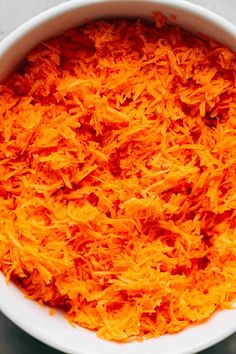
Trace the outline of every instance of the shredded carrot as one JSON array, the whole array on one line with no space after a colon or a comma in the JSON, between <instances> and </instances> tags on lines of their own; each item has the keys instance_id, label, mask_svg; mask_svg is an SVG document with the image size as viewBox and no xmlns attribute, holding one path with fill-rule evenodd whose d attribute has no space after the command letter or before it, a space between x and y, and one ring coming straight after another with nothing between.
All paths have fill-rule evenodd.
<instances>
[{"instance_id":1,"label":"shredded carrot","mask_svg":"<svg viewBox=\"0 0 236 354\"><path fill-rule=\"evenodd\" d=\"M176 21L177 17L176 15L170 15L170 18L172 21Z\"/></svg>"},{"instance_id":2,"label":"shredded carrot","mask_svg":"<svg viewBox=\"0 0 236 354\"><path fill-rule=\"evenodd\" d=\"M218 309L231 308L236 296L236 134L236 57L231 50L207 37L194 35L178 27L165 24L157 14L156 25L140 20L100 20L68 31L62 36L49 40L30 52L21 67L0 88L0 268L8 281L13 281L32 299L55 308L63 308L69 321L96 331L101 338L123 342L177 332L190 325L207 319Z\"/></svg>"}]
</instances>

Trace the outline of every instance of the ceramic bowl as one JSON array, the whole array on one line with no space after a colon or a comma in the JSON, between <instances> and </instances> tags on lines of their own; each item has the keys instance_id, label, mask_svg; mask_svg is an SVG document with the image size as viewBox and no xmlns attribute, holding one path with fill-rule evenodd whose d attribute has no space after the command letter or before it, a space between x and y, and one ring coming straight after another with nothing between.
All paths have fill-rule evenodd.
<instances>
[{"instance_id":1,"label":"ceramic bowl","mask_svg":"<svg viewBox=\"0 0 236 354\"><path fill-rule=\"evenodd\" d=\"M68 354L190 354L198 352L224 339L236 330L236 310L219 312L203 324L190 327L177 334L171 335L165 335L159 338L146 340L142 342L134 342L123 344L114 343L99 339L94 332L78 327L74 328L68 324L63 315L58 312L53 316L49 316L49 309L41 307L36 303L26 299L22 293L12 284L7 285L2 274L0 274L0 310L19 327L41 341L55 348ZM113 17L149 17L155 11L160 11L169 18L171 14L176 16L176 23L193 32L201 32L211 36L217 40L236 50L236 28L226 20L203 8L181 0L73 0L65 3L40 14L21 26L0 43L0 81L4 80L30 49L43 40L61 33L65 30L96 18Z\"/></svg>"}]
</instances>

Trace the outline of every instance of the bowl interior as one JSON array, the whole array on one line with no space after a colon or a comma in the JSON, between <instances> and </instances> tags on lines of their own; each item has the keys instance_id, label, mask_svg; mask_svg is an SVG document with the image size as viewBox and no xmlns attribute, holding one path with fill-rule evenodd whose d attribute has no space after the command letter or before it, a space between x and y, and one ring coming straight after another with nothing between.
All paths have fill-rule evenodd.
<instances>
[{"instance_id":1,"label":"bowl interior","mask_svg":"<svg viewBox=\"0 0 236 354\"><path fill-rule=\"evenodd\" d=\"M139 343L135 342L124 344L113 343L104 341L96 337L96 334L80 327L72 328L64 318L63 314L58 312L53 317L49 315L49 311L46 307L42 308L36 303L25 299L23 295L13 284L7 285L2 274L0 274L0 310L21 328L40 340L54 347L67 353L82 354L152 354L156 353L167 354L181 354L194 353L207 347L219 341L234 332L236 328L236 320L235 311L224 311L216 314L208 321L198 326L194 326L174 335L165 335L158 339L152 339ZM236 29L227 21L203 9L180 0L147 0L143 1L137 0L125 0L117 1L101 0L71 1L48 11L27 22L5 39L0 45L0 81L4 80L29 50L41 41L58 34L65 30L95 18L108 17L125 17L129 16L148 17L155 11L160 11L169 18L170 14L176 16L176 23L193 32L203 32L236 50Z\"/></svg>"}]
</instances>

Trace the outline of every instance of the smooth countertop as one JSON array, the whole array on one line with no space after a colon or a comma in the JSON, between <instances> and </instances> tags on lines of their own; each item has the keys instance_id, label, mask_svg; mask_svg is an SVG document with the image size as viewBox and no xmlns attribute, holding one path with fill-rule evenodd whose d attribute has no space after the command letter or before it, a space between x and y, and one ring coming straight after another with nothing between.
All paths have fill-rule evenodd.
<instances>
[{"instance_id":1,"label":"smooth countertop","mask_svg":"<svg viewBox=\"0 0 236 354\"><path fill-rule=\"evenodd\" d=\"M0 0L0 40L22 23L45 9L64 2L66 0ZM60 354L59 352L50 348L34 339L22 331L13 324L0 313L0 354ZM208 8L226 18L236 25L236 0L190 0L192 2ZM202 354L236 354L236 334L215 346L201 353Z\"/></svg>"}]
</instances>

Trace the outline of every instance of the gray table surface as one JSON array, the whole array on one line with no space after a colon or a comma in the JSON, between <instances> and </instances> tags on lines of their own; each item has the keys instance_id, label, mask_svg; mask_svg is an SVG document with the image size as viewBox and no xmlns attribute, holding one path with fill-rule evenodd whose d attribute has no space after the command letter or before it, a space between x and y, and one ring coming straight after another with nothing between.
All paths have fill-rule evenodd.
<instances>
[{"instance_id":1,"label":"gray table surface","mask_svg":"<svg viewBox=\"0 0 236 354\"><path fill-rule=\"evenodd\" d=\"M64 2L66 0L0 0L0 40L4 37L19 25L28 19L45 9ZM0 354L60 354L59 352L44 345L25 333L8 320L5 316L0 313ZM192 2L208 8L225 17L232 22L236 24L236 0L189 0ZM217 345L202 352L201 354L236 354L236 333L234 335L223 341Z\"/></svg>"}]
</instances>

